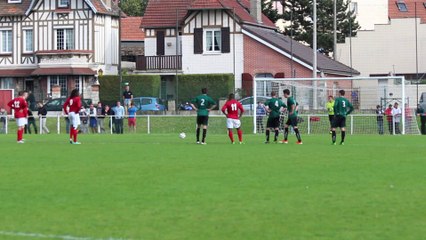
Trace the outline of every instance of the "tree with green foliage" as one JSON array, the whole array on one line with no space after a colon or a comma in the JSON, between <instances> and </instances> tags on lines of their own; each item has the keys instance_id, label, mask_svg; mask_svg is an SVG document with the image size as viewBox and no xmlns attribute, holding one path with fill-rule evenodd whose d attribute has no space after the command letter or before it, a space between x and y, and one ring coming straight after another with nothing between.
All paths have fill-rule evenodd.
<instances>
[{"instance_id":1,"label":"tree with green foliage","mask_svg":"<svg viewBox=\"0 0 426 240\"><path fill-rule=\"evenodd\" d=\"M313 9L313 0L287 0L282 2L284 10L282 17L288 24L285 28L284 33L289 36L293 36L295 40L309 44L312 48L313 44L313 21L312 17ZM334 30L333 23L334 15L333 10L334 0L322 0L317 2L317 46L320 51L326 54L333 52L333 36ZM337 0L336 7L337 17L337 42L344 42L345 37L355 36L360 27L357 21L353 10L349 10L350 2L351 1Z\"/></svg>"},{"instance_id":2,"label":"tree with green foliage","mask_svg":"<svg viewBox=\"0 0 426 240\"><path fill-rule=\"evenodd\" d=\"M278 10L273 7L273 1L269 0L262 0L261 3L262 13L268 17L271 21L275 23L277 20L281 18L281 16L278 12Z\"/></svg>"},{"instance_id":3,"label":"tree with green foliage","mask_svg":"<svg viewBox=\"0 0 426 240\"><path fill-rule=\"evenodd\" d=\"M130 16L143 16L145 11L145 9L148 3L148 0L121 0L120 5L121 10L127 15Z\"/></svg>"}]
</instances>

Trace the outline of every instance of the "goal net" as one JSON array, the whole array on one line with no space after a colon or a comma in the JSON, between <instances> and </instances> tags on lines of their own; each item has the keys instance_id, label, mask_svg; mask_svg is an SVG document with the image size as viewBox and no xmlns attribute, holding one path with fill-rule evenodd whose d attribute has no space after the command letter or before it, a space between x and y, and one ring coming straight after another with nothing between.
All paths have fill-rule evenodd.
<instances>
[{"instance_id":1,"label":"goal net","mask_svg":"<svg viewBox=\"0 0 426 240\"><path fill-rule=\"evenodd\" d=\"M286 104L287 100L283 96L283 89L289 89L292 95L298 103L298 110L299 114L298 125L301 132L307 134L317 134L328 133L330 128L330 123L326 106L329 96L337 97L339 90L345 90L345 97L354 105L354 111L347 117L346 124L346 129L352 134L418 134L420 133L415 113L417 101L416 92L416 86L407 84L404 77L394 76L387 77L363 77L339 78L255 78L253 85L253 91L254 101L257 111L253 109L253 122L254 126L253 131L255 133L261 132L265 129L267 117L263 115L261 109L263 102L270 97L273 90ZM281 129L285 122L287 117L285 109L281 117ZM392 111L396 104L399 110Z\"/></svg>"}]
</instances>

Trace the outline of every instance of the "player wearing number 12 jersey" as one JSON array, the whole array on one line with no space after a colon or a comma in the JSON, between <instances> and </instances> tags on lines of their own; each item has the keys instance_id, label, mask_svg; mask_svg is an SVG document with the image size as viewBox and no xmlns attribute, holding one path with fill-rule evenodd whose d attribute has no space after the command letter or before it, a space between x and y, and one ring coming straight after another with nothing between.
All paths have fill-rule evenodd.
<instances>
[{"instance_id":1,"label":"player wearing number 12 jersey","mask_svg":"<svg viewBox=\"0 0 426 240\"><path fill-rule=\"evenodd\" d=\"M25 91L20 91L17 97L13 99L7 104L10 108L14 110L14 116L18 127L17 132L17 142L20 143L24 143L23 138L24 130L27 123L28 109L28 105L26 101L27 96L28 98L28 93Z\"/></svg>"},{"instance_id":2,"label":"player wearing number 12 jersey","mask_svg":"<svg viewBox=\"0 0 426 240\"><path fill-rule=\"evenodd\" d=\"M203 88L201 91L202 95L197 96L191 103L192 108L197 111L197 120L196 139L197 144L200 144L200 129L202 125L203 127L203 132L201 144L206 144L205 140L207 132L208 120L209 113L216 105L216 104L212 98L207 95L207 88Z\"/></svg>"},{"instance_id":3,"label":"player wearing number 12 jersey","mask_svg":"<svg viewBox=\"0 0 426 240\"><path fill-rule=\"evenodd\" d=\"M332 144L335 145L336 139L336 129L338 126L341 130L341 140L340 144L344 146L345 134L346 120L346 116L351 113L354 109L352 104L344 97L345 93L345 91L340 89L339 93L339 97L335 99L334 108L334 113L335 115L334 120L332 126Z\"/></svg>"},{"instance_id":4,"label":"player wearing number 12 jersey","mask_svg":"<svg viewBox=\"0 0 426 240\"><path fill-rule=\"evenodd\" d=\"M71 93L69 99L68 97L63 106L63 108L64 112L69 116L70 124L71 122L70 135L70 143L73 144L81 144L77 141L78 127L80 125L80 121L79 112L82 106L79 91L78 89L74 89Z\"/></svg>"},{"instance_id":5,"label":"player wearing number 12 jersey","mask_svg":"<svg viewBox=\"0 0 426 240\"><path fill-rule=\"evenodd\" d=\"M236 100L235 101L235 96L232 92L231 94L229 94L228 100L224 105L221 110L226 116L227 117L227 121L228 135L230 139L232 144L234 144L233 130L231 129L236 128L237 130L238 138L241 145L243 143L242 134L240 117L241 117L244 111L242 104Z\"/></svg>"}]
</instances>

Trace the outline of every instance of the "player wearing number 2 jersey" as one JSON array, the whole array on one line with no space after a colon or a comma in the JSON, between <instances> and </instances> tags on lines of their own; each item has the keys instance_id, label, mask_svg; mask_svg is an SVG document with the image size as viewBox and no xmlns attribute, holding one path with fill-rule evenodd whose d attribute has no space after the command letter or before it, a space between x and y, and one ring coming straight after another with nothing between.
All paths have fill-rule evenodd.
<instances>
[{"instance_id":1,"label":"player wearing number 2 jersey","mask_svg":"<svg viewBox=\"0 0 426 240\"><path fill-rule=\"evenodd\" d=\"M268 100L265 104L266 109L269 114L269 116L267 121L266 138L266 142L264 143L269 143L270 133L271 130L274 130L275 132L274 142L277 143L277 138L279 134L280 115L281 109L281 108L285 108L286 106L281 100L277 98L277 94L273 91L272 90L271 95L272 98Z\"/></svg>"},{"instance_id":2,"label":"player wearing number 2 jersey","mask_svg":"<svg viewBox=\"0 0 426 240\"><path fill-rule=\"evenodd\" d=\"M207 135L208 117L209 113L216 105L216 104L212 98L207 95L207 88L204 88L200 91L202 91L202 95L197 96L191 103L192 108L197 111L197 125L196 134L197 144L200 144L199 138L200 136L200 132L201 124L203 127L203 133L202 140L201 144L207 144L205 143L206 133Z\"/></svg>"},{"instance_id":3,"label":"player wearing number 2 jersey","mask_svg":"<svg viewBox=\"0 0 426 240\"><path fill-rule=\"evenodd\" d=\"M339 97L335 99L334 108L334 113L335 115L334 120L332 126L332 144L335 145L336 139L336 129L338 126L341 130L341 140L340 144L344 146L345 134L346 120L346 116L352 112L354 108L353 107L351 103L344 97L345 93L345 91L340 89L339 93Z\"/></svg>"},{"instance_id":4,"label":"player wearing number 2 jersey","mask_svg":"<svg viewBox=\"0 0 426 240\"><path fill-rule=\"evenodd\" d=\"M20 143L24 143L23 138L24 130L27 123L28 109L28 105L26 101L27 96L28 98L28 93L25 91L20 91L17 97L11 100L8 104L9 107L14 110L14 116L18 127L17 132L17 142Z\"/></svg>"},{"instance_id":5,"label":"player wearing number 2 jersey","mask_svg":"<svg viewBox=\"0 0 426 240\"><path fill-rule=\"evenodd\" d=\"M70 135L70 143L73 144L81 144L77 141L78 127L80 125L80 121L79 112L81 108L81 101L79 91L78 89L74 89L71 93L69 98L64 102L63 108L64 112L69 116L70 124L71 122Z\"/></svg>"},{"instance_id":6,"label":"player wearing number 2 jersey","mask_svg":"<svg viewBox=\"0 0 426 240\"><path fill-rule=\"evenodd\" d=\"M232 144L234 144L233 130L231 129L236 128L237 130L238 138L241 145L243 143L242 136L242 130L240 129L241 125L240 117L241 117L244 111L242 104L236 100L235 101L235 96L232 92L231 94L229 94L228 100L224 105L221 110L226 116L227 117L227 121L228 135L230 139Z\"/></svg>"}]
</instances>

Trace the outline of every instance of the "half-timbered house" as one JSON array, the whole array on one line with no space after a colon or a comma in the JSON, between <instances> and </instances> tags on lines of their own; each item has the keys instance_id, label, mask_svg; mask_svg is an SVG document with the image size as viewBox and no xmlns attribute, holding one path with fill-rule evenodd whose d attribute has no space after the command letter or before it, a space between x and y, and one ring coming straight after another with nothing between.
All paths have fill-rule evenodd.
<instances>
[{"instance_id":1,"label":"half-timbered house","mask_svg":"<svg viewBox=\"0 0 426 240\"><path fill-rule=\"evenodd\" d=\"M66 96L73 88L78 88L86 98L91 98L95 101L99 99L98 94L99 89L97 78L98 74L117 74L117 68L119 60L118 44L119 38L119 11L117 5L110 0L0 0L0 89L12 88L16 90L32 90L37 100L43 100L49 97L57 97Z\"/></svg>"}]
</instances>

